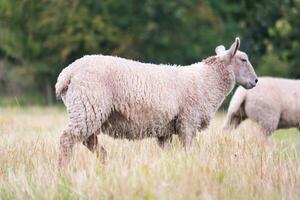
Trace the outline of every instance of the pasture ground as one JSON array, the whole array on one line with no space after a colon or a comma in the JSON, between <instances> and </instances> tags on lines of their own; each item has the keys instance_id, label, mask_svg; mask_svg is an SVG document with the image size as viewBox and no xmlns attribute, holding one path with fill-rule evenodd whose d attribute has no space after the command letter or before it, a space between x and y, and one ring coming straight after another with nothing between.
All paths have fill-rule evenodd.
<instances>
[{"instance_id":1,"label":"pasture ground","mask_svg":"<svg viewBox=\"0 0 300 200\"><path fill-rule=\"evenodd\" d=\"M51 108L29 107L27 108L0 108L0 199L300 199L300 135L296 129L284 130L277 131L272 137L272 141L268 142L257 136L259 129L254 123L246 122L236 131L224 133L220 129L223 117L220 113L212 123L209 129L198 134L196 144L188 151L183 150L176 137L171 146L163 150L159 148L154 139L147 139L140 141L115 140L105 136L99 136L100 142L108 152L107 162L104 166L82 145L75 146L75 155L66 174L60 175L57 169L58 145L59 137L68 120L64 109L55 107Z\"/></svg>"}]
</instances>

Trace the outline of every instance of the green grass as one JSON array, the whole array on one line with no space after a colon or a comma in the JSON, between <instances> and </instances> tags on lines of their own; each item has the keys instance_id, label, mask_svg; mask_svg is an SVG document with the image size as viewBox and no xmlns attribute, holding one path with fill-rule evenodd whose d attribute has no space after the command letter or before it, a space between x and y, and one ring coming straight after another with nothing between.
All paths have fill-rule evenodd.
<instances>
[{"instance_id":1,"label":"green grass","mask_svg":"<svg viewBox=\"0 0 300 200\"><path fill-rule=\"evenodd\" d=\"M273 133L272 138L276 139L274 140L283 141L287 141L295 143L300 143L300 134L298 129L296 128L293 128L289 129L282 129L278 130Z\"/></svg>"}]
</instances>

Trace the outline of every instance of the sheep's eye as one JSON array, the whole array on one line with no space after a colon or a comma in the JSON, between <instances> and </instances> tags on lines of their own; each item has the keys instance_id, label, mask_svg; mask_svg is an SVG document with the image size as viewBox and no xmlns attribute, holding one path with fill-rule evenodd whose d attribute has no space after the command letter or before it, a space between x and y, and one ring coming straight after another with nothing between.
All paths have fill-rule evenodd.
<instances>
[{"instance_id":1,"label":"sheep's eye","mask_svg":"<svg viewBox=\"0 0 300 200\"><path fill-rule=\"evenodd\" d=\"M248 60L244 59L241 59L242 62L246 62Z\"/></svg>"}]
</instances>

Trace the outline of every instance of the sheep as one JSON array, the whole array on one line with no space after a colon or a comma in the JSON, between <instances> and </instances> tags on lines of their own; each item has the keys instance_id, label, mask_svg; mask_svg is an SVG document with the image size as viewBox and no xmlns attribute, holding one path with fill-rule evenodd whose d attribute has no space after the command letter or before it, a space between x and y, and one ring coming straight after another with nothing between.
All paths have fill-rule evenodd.
<instances>
[{"instance_id":1,"label":"sheep","mask_svg":"<svg viewBox=\"0 0 300 200\"><path fill-rule=\"evenodd\" d=\"M248 118L260 124L263 135L267 137L271 135L276 129L296 127L299 129L300 121L300 81L281 78L264 77L260 77L257 86L251 90L246 90L241 87L238 88L231 100L223 127L225 129L236 128L243 121Z\"/></svg>"},{"instance_id":2,"label":"sheep","mask_svg":"<svg viewBox=\"0 0 300 200\"><path fill-rule=\"evenodd\" d=\"M78 59L63 70L58 77L56 85L56 97L61 97L67 109L69 121L60 138L59 167L67 166L72 155L72 150L75 143L82 142L91 151L101 155L105 154L105 150L102 146L99 151L97 136L101 132L115 138L124 138L132 140L153 137L157 138L158 144L162 147L172 142L172 134L178 134L180 140L184 147L190 146L197 130L202 130L206 128L225 97L233 88L236 82L249 89L256 85L257 77L251 64L248 59L246 54L238 50L240 46L240 41L237 37L230 49L226 51L224 46L217 46L216 51L217 55L208 58L200 62L185 67L149 64L112 56L98 55L91 55Z\"/></svg>"}]
</instances>

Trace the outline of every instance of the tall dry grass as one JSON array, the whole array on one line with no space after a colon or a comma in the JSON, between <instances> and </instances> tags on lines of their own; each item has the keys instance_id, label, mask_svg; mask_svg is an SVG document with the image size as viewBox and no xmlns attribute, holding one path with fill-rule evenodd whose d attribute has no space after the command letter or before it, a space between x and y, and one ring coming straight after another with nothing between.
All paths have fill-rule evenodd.
<instances>
[{"instance_id":1,"label":"tall dry grass","mask_svg":"<svg viewBox=\"0 0 300 200\"><path fill-rule=\"evenodd\" d=\"M57 170L58 143L60 134L67 121L65 112L57 108L8 108L0 110L0 199L300 199L300 142L282 142L276 139L271 145L258 137L253 136L258 130L253 123L247 123L238 130L232 133L222 133L219 128L223 117L218 117L211 125L209 130L198 134L196 144L188 151L184 151L176 138L171 147L161 150L153 139L132 142L125 140L115 140L105 136L100 136L100 142L108 152L107 162L104 166L87 150L81 145L76 146L75 155L70 168L63 177Z\"/></svg>"}]
</instances>

